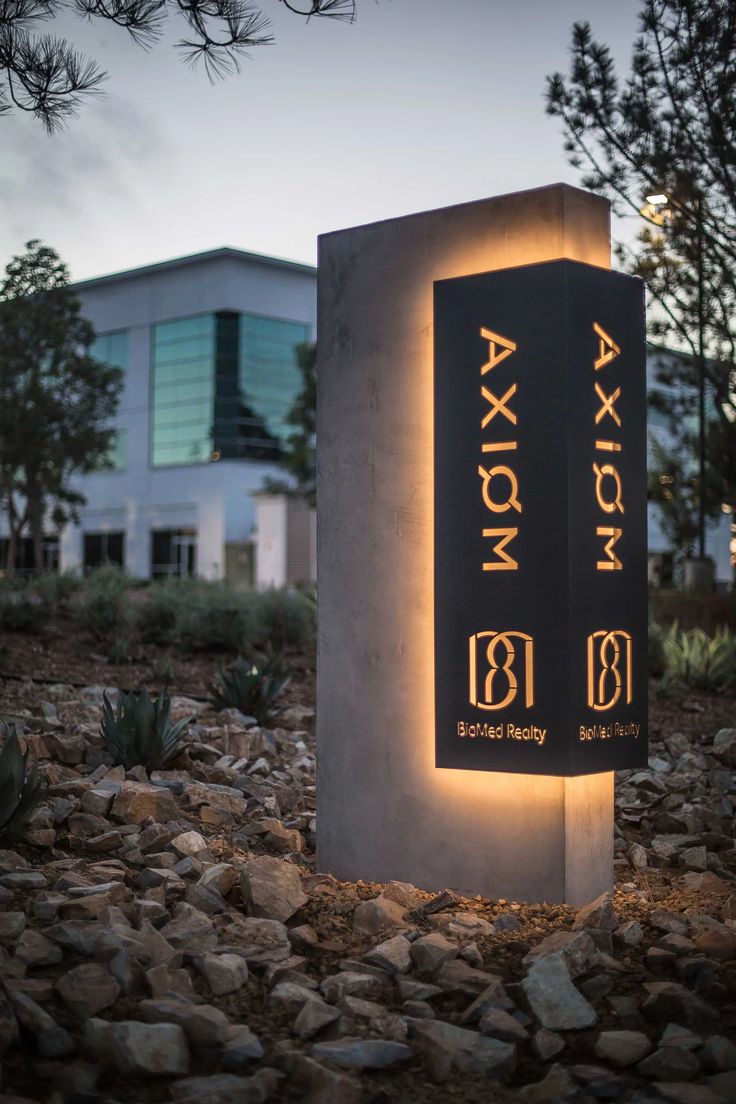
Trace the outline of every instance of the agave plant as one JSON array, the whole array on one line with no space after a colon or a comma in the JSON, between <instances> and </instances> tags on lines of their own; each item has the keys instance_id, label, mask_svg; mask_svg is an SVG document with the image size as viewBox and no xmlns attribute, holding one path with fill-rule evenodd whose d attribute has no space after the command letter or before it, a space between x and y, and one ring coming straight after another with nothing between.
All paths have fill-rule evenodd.
<instances>
[{"instance_id":1,"label":"agave plant","mask_svg":"<svg viewBox=\"0 0 736 1104\"><path fill-rule=\"evenodd\" d=\"M275 700L283 691L291 678L291 672L280 656L275 655L258 662L249 662L240 656L231 668L219 667L219 681L211 689L211 699L215 709L235 708L263 723L275 717L283 707L274 706Z\"/></svg>"},{"instance_id":2,"label":"agave plant","mask_svg":"<svg viewBox=\"0 0 736 1104\"><path fill-rule=\"evenodd\" d=\"M664 638L663 645L665 664L665 678L671 681L702 690L724 691L736 684L736 637L726 628L718 629L711 638L700 627L683 632L675 622Z\"/></svg>"},{"instance_id":3,"label":"agave plant","mask_svg":"<svg viewBox=\"0 0 736 1104\"><path fill-rule=\"evenodd\" d=\"M36 760L32 758L29 765L29 749L22 753L16 728L0 721L0 733L3 737L3 745L0 754L0 843L11 844L19 839L25 825L42 797L45 787L45 782L39 773Z\"/></svg>"},{"instance_id":4,"label":"agave plant","mask_svg":"<svg viewBox=\"0 0 736 1104\"><path fill-rule=\"evenodd\" d=\"M126 770L141 764L148 770L163 768L175 759L181 752L185 743L183 732L193 717L187 717L172 725L170 717L171 699L164 693L153 700L145 687L141 692L120 693L116 713L105 691L100 731L107 750L112 756L116 765L123 765Z\"/></svg>"}]
</instances>

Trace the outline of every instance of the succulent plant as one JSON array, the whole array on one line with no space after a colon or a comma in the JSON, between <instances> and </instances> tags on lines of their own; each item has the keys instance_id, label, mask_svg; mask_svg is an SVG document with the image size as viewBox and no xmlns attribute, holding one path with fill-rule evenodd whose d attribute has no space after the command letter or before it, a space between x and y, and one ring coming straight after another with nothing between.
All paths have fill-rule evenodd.
<instances>
[{"instance_id":1,"label":"succulent plant","mask_svg":"<svg viewBox=\"0 0 736 1104\"><path fill-rule=\"evenodd\" d=\"M153 700L145 687L141 692L120 693L117 711L114 710L106 692L103 693L104 704L100 731L107 750L112 756L116 765L123 765L126 770L141 764L148 770L163 768L177 757L185 746L184 731L193 717L187 717L172 725L170 717L171 699L164 693Z\"/></svg>"},{"instance_id":2,"label":"succulent plant","mask_svg":"<svg viewBox=\"0 0 736 1104\"><path fill-rule=\"evenodd\" d=\"M665 680L698 689L724 692L736 684L736 636L726 628L718 628L711 638L700 628L683 631L675 621L663 639L663 649L665 664Z\"/></svg>"},{"instance_id":3,"label":"succulent plant","mask_svg":"<svg viewBox=\"0 0 736 1104\"><path fill-rule=\"evenodd\" d=\"M244 714L254 717L260 723L264 723L276 716L283 708L274 705L276 699L283 691L291 678L291 671L279 655L274 655L257 662L250 662L239 656L231 668L219 667L219 681L211 689L211 699L215 709L235 708Z\"/></svg>"},{"instance_id":4,"label":"succulent plant","mask_svg":"<svg viewBox=\"0 0 736 1104\"><path fill-rule=\"evenodd\" d=\"M36 760L32 758L29 763L29 750L22 751L16 728L0 721L0 733L3 737L3 745L0 754L0 841L4 844L16 842L21 835L24 827L40 800L45 789L45 782L39 773Z\"/></svg>"}]
</instances>

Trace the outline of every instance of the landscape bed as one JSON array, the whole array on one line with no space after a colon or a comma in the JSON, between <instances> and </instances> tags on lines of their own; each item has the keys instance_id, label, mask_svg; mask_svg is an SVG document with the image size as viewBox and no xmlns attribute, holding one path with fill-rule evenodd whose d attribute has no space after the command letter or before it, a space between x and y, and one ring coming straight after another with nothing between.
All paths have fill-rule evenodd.
<instances>
[{"instance_id":1,"label":"landscape bed","mask_svg":"<svg viewBox=\"0 0 736 1104\"><path fill-rule=\"evenodd\" d=\"M266 728L207 704L208 688L228 653L177 656L171 684L174 720L193 714L188 749L167 771L110 768L99 735L103 688L150 681L151 662L109 664L82 634L43 637L7 635L3 645L0 715L21 727L50 784L22 842L0 850L0 916L2 1089L0 1103L191 1102L310 1101L314 1104L465 1101L671 1101L683 1104L724 1104L736 1098L736 864L732 818L736 787L736 699L731 695L651 687L652 748L649 770L621 772L617 780L616 893L587 909L476 899L426 893L411 886L339 882L315 869L314 656L311 647L290 654L294 675L280 700L284 708Z\"/></svg>"}]
</instances>

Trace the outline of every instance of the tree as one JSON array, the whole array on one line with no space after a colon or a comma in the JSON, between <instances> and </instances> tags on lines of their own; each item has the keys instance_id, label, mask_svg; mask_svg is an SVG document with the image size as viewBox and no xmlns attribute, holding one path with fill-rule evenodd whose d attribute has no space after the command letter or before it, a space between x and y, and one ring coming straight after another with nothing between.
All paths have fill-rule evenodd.
<instances>
[{"instance_id":1,"label":"tree","mask_svg":"<svg viewBox=\"0 0 736 1104\"><path fill-rule=\"evenodd\" d=\"M180 16L185 26L184 35L175 45L189 65L203 64L211 82L240 69L240 60L251 47L273 43L269 19L260 5L250 0L0 0L0 74L5 77L5 88L0 83L0 113L15 109L34 114L51 133L78 110L83 96L98 93L107 75L65 39L35 32L38 25L71 12L84 18L105 20L127 30L133 40L146 49L155 44L169 15ZM305 18L324 17L353 22L357 0L273 0L284 4L286 9Z\"/></svg>"},{"instance_id":2,"label":"tree","mask_svg":"<svg viewBox=\"0 0 736 1104\"><path fill-rule=\"evenodd\" d=\"M682 402L694 409L696 369L704 371L709 407L705 420L711 445L707 455L720 483L720 502L736 506L736 294L736 22L732 0L645 0L641 13L641 37L635 42L630 75L620 83L608 46L595 42L588 23L574 25L571 70L567 79L557 72L547 80L547 111L562 120L571 164L586 169L583 185L609 196L617 213L640 212L646 223L633 246L619 245L618 254L630 271L645 278L651 302L650 329L653 335L688 354L677 363L670 360L658 375L665 401L674 385L683 401L669 409L674 448L667 463L687 441ZM666 217L656 205L644 207L647 195L666 195ZM697 510L697 494L689 507Z\"/></svg>"},{"instance_id":3,"label":"tree","mask_svg":"<svg viewBox=\"0 0 736 1104\"><path fill-rule=\"evenodd\" d=\"M0 504L5 511L9 528L8 570L12 574L18 542L27 526L33 540L35 570L43 570L43 526L49 515L57 527L69 520L78 520L78 510L85 498L71 486L73 477L106 467L110 440L110 420L114 417L123 381L121 369L97 361L89 352L95 334L90 323L83 317L79 301L69 285L69 272L55 251L37 241L29 241L25 253L10 260L0 291Z\"/></svg>"},{"instance_id":4,"label":"tree","mask_svg":"<svg viewBox=\"0 0 736 1104\"><path fill-rule=\"evenodd\" d=\"M316 344L305 342L296 346L296 359L302 375L302 385L286 418L287 423L296 431L289 435L281 462L282 467L292 476L296 483L296 489L314 506L316 499L316 372L317 350Z\"/></svg>"}]
</instances>

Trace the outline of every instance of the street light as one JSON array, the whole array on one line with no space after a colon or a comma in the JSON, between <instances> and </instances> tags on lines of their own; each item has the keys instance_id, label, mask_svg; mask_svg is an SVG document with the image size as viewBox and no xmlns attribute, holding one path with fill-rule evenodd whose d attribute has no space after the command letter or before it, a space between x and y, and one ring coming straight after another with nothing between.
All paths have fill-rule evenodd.
<instances>
[{"instance_id":1,"label":"street light","mask_svg":"<svg viewBox=\"0 0 736 1104\"><path fill-rule=\"evenodd\" d=\"M694 202L696 220L697 242L696 257L698 336L698 348L696 360L698 371L699 425L699 492L698 515L699 558L702 562L706 557L705 534L705 481L706 447L705 390L705 320L704 297L703 234L702 200L700 195L695 195ZM659 226L664 226L671 216L670 199L666 193L662 192L646 196L648 207L642 208L640 212L645 218Z\"/></svg>"}]
</instances>

